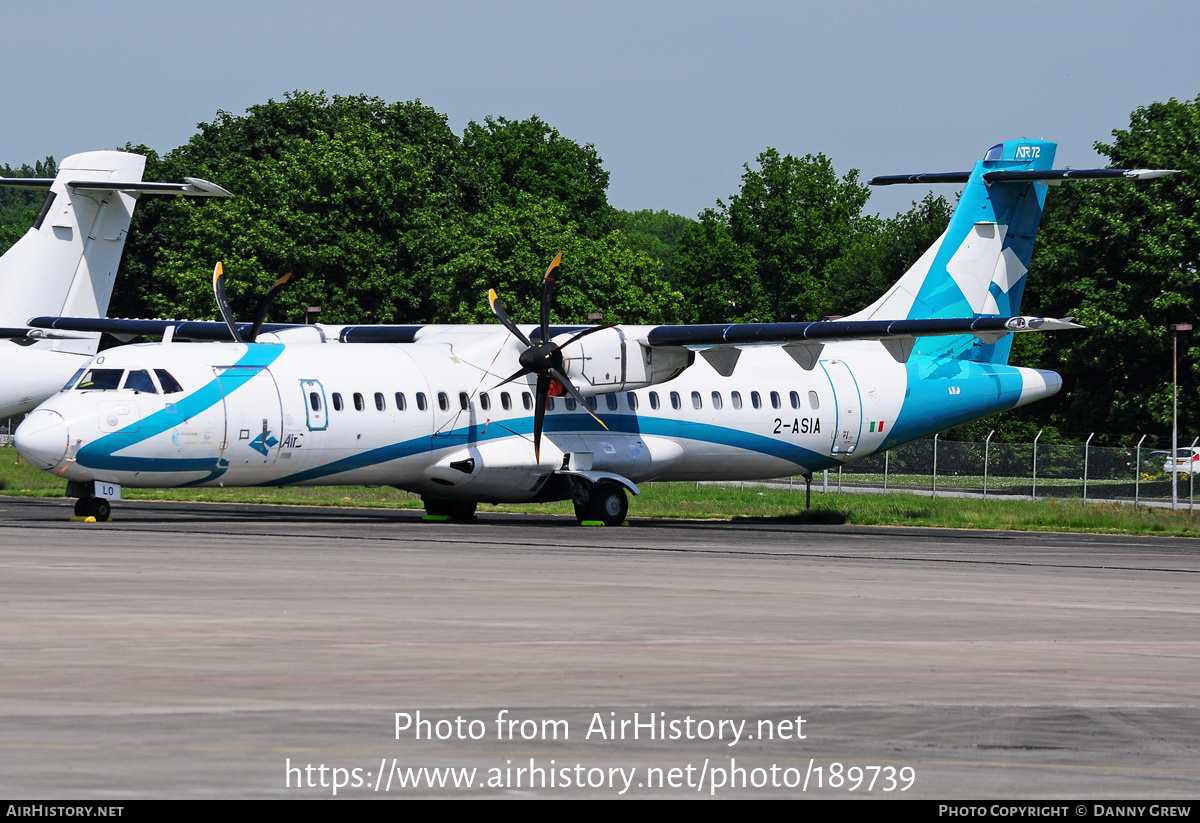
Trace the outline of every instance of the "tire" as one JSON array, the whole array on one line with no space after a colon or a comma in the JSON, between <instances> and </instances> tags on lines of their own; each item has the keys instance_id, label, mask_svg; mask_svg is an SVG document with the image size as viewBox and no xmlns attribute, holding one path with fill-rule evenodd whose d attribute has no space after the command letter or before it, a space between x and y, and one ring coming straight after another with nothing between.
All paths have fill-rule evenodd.
<instances>
[{"instance_id":1,"label":"tire","mask_svg":"<svg viewBox=\"0 0 1200 823\"><path fill-rule=\"evenodd\" d=\"M107 499L99 498L92 498L89 513L95 517L98 522L105 522L109 520L111 515L111 505Z\"/></svg>"},{"instance_id":2,"label":"tire","mask_svg":"<svg viewBox=\"0 0 1200 823\"><path fill-rule=\"evenodd\" d=\"M606 526L617 526L625 521L628 511L628 497L624 487L611 481L605 481L591 486L586 499L575 499L574 505L577 521L581 524L586 521L600 521Z\"/></svg>"},{"instance_id":3,"label":"tire","mask_svg":"<svg viewBox=\"0 0 1200 823\"><path fill-rule=\"evenodd\" d=\"M93 498L80 498L75 501L74 508L74 515L80 517L85 517L89 515L89 509L90 503Z\"/></svg>"},{"instance_id":4,"label":"tire","mask_svg":"<svg viewBox=\"0 0 1200 823\"><path fill-rule=\"evenodd\" d=\"M476 501L456 500L445 501L446 513L452 521L461 522L467 522L473 520L477 509L477 505Z\"/></svg>"},{"instance_id":5,"label":"tire","mask_svg":"<svg viewBox=\"0 0 1200 823\"><path fill-rule=\"evenodd\" d=\"M625 521L628 511L628 497L624 487L614 483L600 483L592 493L592 503L597 519L601 520L607 526L619 526Z\"/></svg>"}]
</instances>

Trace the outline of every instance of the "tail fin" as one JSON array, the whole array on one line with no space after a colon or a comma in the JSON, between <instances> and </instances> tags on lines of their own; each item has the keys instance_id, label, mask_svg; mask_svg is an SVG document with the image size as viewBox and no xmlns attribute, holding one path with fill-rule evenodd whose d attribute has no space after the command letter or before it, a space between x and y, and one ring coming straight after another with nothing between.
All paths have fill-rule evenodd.
<instances>
[{"instance_id":1,"label":"tail fin","mask_svg":"<svg viewBox=\"0 0 1200 823\"><path fill-rule=\"evenodd\" d=\"M17 327L25 325L30 317L44 314L100 317L105 315L136 200L134 195L124 191L75 188L72 182L140 182L146 162L144 156L114 151L99 151L74 155L62 161L36 224L0 258L0 326ZM89 355L96 351L99 335L89 335L87 339L45 340L33 344L54 350Z\"/></svg>"},{"instance_id":2,"label":"tail fin","mask_svg":"<svg viewBox=\"0 0 1200 823\"><path fill-rule=\"evenodd\" d=\"M866 309L846 319L923 319L1018 315L1046 194L1045 179L1064 178L1069 173L1052 171L1056 143L1018 139L993 146L971 172L875 178L871 184L948 182L965 184L961 198L944 234L888 292ZM1012 339L1010 334L989 345L972 335L918 339L914 351L927 356L960 358L993 363L1007 363Z\"/></svg>"}]
</instances>

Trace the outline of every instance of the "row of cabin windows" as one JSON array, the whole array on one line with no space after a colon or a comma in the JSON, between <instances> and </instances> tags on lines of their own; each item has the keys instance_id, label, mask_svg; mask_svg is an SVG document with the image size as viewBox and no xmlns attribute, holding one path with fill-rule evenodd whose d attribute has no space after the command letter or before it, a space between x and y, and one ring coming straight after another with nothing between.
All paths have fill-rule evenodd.
<instances>
[{"instance_id":1,"label":"row of cabin windows","mask_svg":"<svg viewBox=\"0 0 1200 823\"><path fill-rule=\"evenodd\" d=\"M356 411L365 411L367 403L363 393L354 392L351 397ZM384 412L387 408L387 399L383 392L375 392L373 399L375 409ZM394 396L395 410L406 411L408 404L405 393L397 391ZM444 412L450 411L450 398L446 392L437 392L438 408ZM607 411L617 411L619 406L617 394L603 394ZM743 399L740 391L732 391L728 398L733 409L743 409ZM720 410L725 406L722 392L712 391L711 396L712 408ZM671 408L677 410L682 408L683 402L679 392L673 391L668 394ZM796 391L790 391L788 400L792 409L802 409L801 394ZM417 392L414 397L418 411L425 411L429 405L425 393ZM692 408L703 409L704 400L700 391L692 391L690 397ZM768 396L772 409L783 408L781 394L772 390ZM633 392L626 392L626 404L630 411L638 409L638 396ZM459 410L466 411L470 406L470 398L467 392L458 392ZM512 399L509 392L500 392L500 403L503 410L512 410ZM332 403L334 411L342 411L345 406L341 393L332 393ZM751 391L750 404L755 410L763 407L762 397L758 391ZM816 391L808 391L808 408L815 410L819 408L819 398ZM662 405L657 391L650 391L648 397L651 409L659 409ZM479 394L480 409L487 411L491 409L491 400L487 392ZM532 410L533 400L530 392L522 392L522 406L527 411ZM573 412L578 404L574 398L567 396L563 398L565 410ZM595 412L599 404L596 395L586 398L587 407ZM309 398L314 410L319 410L319 400L314 392ZM555 397L547 399L547 412L555 409Z\"/></svg>"},{"instance_id":2,"label":"row of cabin windows","mask_svg":"<svg viewBox=\"0 0 1200 823\"><path fill-rule=\"evenodd\" d=\"M408 398L404 392L396 392L393 399L395 410L406 411L408 407ZM381 411L387 410L388 403L385 394L381 392L374 392L373 403L376 410ZM449 411L451 403L448 393L439 391L436 396L439 409L444 412ZM356 411L364 411L368 405L363 393L355 392L352 396L353 405ZM424 411L428 408L428 400L425 392L415 392L414 399L417 410ZM333 409L340 412L346 407L341 393L335 391L331 397ZM509 392L500 392L500 403L503 410L507 411L513 409L513 401ZM470 406L470 398L467 392L458 392L458 407L465 412ZM521 392L522 407L527 411L533 409L533 398L529 392ZM481 393L480 398L480 406L485 411L491 409L491 401L488 393ZM319 397L314 391L309 397L314 411L319 410Z\"/></svg>"},{"instance_id":3,"label":"row of cabin windows","mask_svg":"<svg viewBox=\"0 0 1200 823\"><path fill-rule=\"evenodd\" d=\"M704 399L700 391L691 391L690 398L692 408L698 410L704 407ZM711 393L711 407L718 410L724 408L724 398L722 392L715 391ZM744 404L741 392L731 391L729 397L730 405L735 409L742 409ZM791 409L802 409L802 398L798 391L790 391L788 397ZM679 392L673 391L668 394L671 408L677 410L683 408L683 401ZM772 409L779 409L783 407L781 395L776 391L770 391L769 398ZM750 404L752 408L759 409L763 407L762 397L758 391L751 391L750 396ZM661 408L661 401L657 391L649 391L648 396L650 407L655 410ZM819 408L819 398L816 391L808 391L808 407L814 411ZM638 406L638 396L632 392L626 392L626 403L629 410L636 410ZM608 411L618 410L618 400L615 394L604 395ZM573 411L578 404L572 397L568 396L562 399L566 410ZM588 408L593 411L597 410L598 402L596 396L586 398ZM548 398L547 410L553 410L555 406L555 398Z\"/></svg>"}]
</instances>

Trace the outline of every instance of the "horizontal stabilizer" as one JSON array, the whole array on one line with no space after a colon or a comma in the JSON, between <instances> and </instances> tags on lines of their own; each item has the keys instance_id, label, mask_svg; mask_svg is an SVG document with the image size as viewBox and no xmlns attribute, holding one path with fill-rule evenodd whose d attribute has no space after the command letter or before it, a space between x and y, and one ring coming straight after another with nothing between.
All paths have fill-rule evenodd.
<instances>
[{"instance_id":1,"label":"horizontal stabilizer","mask_svg":"<svg viewBox=\"0 0 1200 823\"><path fill-rule=\"evenodd\" d=\"M185 177L185 183L170 183L131 181L72 181L65 183L68 187L79 190L98 191L118 191L130 193L161 194L182 194L188 196L232 197L232 193L216 184L197 178ZM56 181L52 178L0 178L0 186L23 188L49 188Z\"/></svg>"},{"instance_id":2,"label":"horizontal stabilizer","mask_svg":"<svg viewBox=\"0 0 1200 823\"><path fill-rule=\"evenodd\" d=\"M1178 170L1144 169L1051 169L1047 170L1000 170L985 172L980 176L985 183L1056 182L1075 180L1130 179L1135 180L1151 179L1177 173ZM874 186L908 184L967 183L971 172L950 172L881 176L873 178L868 183Z\"/></svg>"}]
</instances>

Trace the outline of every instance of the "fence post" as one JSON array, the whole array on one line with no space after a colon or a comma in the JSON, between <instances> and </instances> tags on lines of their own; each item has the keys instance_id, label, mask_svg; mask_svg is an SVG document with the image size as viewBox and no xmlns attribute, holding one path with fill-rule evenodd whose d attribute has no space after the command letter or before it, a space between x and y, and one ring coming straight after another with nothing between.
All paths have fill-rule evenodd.
<instances>
[{"instance_id":1,"label":"fence post","mask_svg":"<svg viewBox=\"0 0 1200 823\"><path fill-rule=\"evenodd\" d=\"M987 497L989 462L990 440L994 434L994 429L991 429L985 441L984 479L983 486L983 498L985 501Z\"/></svg>"},{"instance_id":2,"label":"fence post","mask_svg":"<svg viewBox=\"0 0 1200 823\"><path fill-rule=\"evenodd\" d=\"M883 486L885 493L888 489L888 481L889 461L890 451L885 451L884 483Z\"/></svg>"},{"instance_id":3,"label":"fence post","mask_svg":"<svg viewBox=\"0 0 1200 823\"><path fill-rule=\"evenodd\" d=\"M1085 442L1085 461L1083 479L1083 504L1087 502L1088 463L1090 442L1095 433L1093 431Z\"/></svg>"},{"instance_id":4,"label":"fence post","mask_svg":"<svg viewBox=\"0 0 1200 823\"><path fill-rule=\"evenodd\" d=\"M1035 437L1033 444L1032 469L1031 501L1036 501L1036 479L1037 457L1037 451L1038 441L1044 430L1040 428L1038 433Z\"/></svg>"},{"instance_id":5,"label":"fence post","mask_svg":"<svg viewBox=\"0 0 1200 823\"><path fill-rule=\"evenodd\" d=\"M933 456L932 479L932 494L931 499L936 499L937 464L937 448L939 433L934 434L933 443Z\"/></svg>"},{"instance_id":6,"label":"fence post","mask_svg":"<svg viewBox=\"0 0 1200 823\"><path fill-rule=\"evenodd\" d=\"M1135 509L1138 508L1140 499L1140 476L1141 472L1140 455L1140 451L1142 443L1147 435L1143 435L1138 441L1135 452Z\"/></svg>"}]
</instances>

